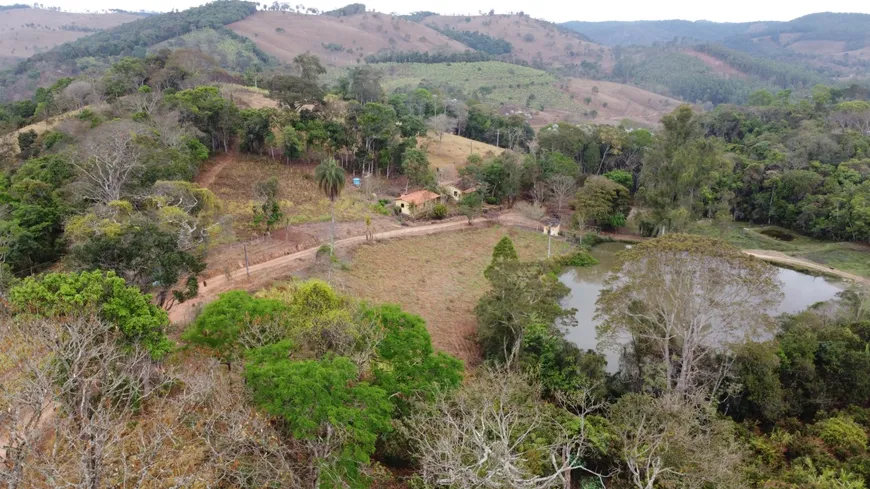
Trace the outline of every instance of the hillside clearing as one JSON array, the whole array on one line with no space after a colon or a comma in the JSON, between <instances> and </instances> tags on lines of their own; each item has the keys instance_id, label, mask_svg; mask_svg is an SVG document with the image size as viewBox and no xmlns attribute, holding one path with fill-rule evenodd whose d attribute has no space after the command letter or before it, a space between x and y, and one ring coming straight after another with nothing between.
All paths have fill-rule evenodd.
<instances>
[{"instance_id":1,"label":"hillside clearing","mask_svg":"<svg viewBox=\"0 0 870 489\"><path fill-rule=\"evenodd\" d=\"M248 155L225 155L211 161L210 165L218 165L219 171L207 167L203 170L200 182L215 193L223 202L223 212L232 218L232 228L236 237L242 239L261 234L264 230L255 226L253 209L257 205L256 186L272 177L277 178L279 183L278 199L285 218L281 225L330 221L330 202L318 189L314 180L314 165L286 164L264 157ZM371 206L354 187L348 184L335 206L337 221L355 221L364 219L366 215L375 214Z\"/></svg>"},{"instance_id":2,"label":"hillside clearing","mask_svg":"<svg viewBox=\"0 0 870 489\"><path fill-rule=\"evenodd\" d=\"M96 31L109 28L139 19L140 15L129 13L92 14L53 11L44 9L26 8L0 11L0 56L7 56L17 58L25 58L59 45L91 34Z\"/></svg>"},{"instance_id":3,"label":"hillside clearing","mask_svg":"<svg viewBox=\"0 0 870 489\"><path fill-rule=\"evenodd\" d=\"M424 18L421 23L427 25L433 24L442 28L450 27L460 31L477 31L497 39L502 39L512 44L511 58L524 61L539 66L562 67L572 65L580 65L583 61L599 64L601 72L609 72L613 65L609 48L590 41L580 34L541 20L524 15L449 16L435 15Z\"/></svg>"},{"instance_id":4,"label":"hillside clearing","mask_svg":"<svg viewBox=\"0 0 870 489\"><path fill-rule=\"evenodd\" d=\"M462 44L452 40L428 27L386 14L370 12L340 18L320 15L305 15L287 12L267 12L261 11L228 26L231 30L250 39L259 47L281 61L289 63L296 55L308 52L317 55L325 65L346 66L358 63L366 56L382 50L409 51L432 51L461 52L468 48Z\"/></svg>"},{"instance_id":5,"label":"hillside clearing","mask_svg":"<svg viewBox=\"0 0 870 489\"><path fill-rule=\"evenodd\" d=\"M435 134L430 132L427 136L418 142L418 147L426 148L430 165L439 175L441 181L449 181L458 177L457 171L465 165L468 157L472 154L476 154L482 157L487 158L501 154L505 149L452 134L444 134L441 139Z\"/></svg>"}]
</instances>

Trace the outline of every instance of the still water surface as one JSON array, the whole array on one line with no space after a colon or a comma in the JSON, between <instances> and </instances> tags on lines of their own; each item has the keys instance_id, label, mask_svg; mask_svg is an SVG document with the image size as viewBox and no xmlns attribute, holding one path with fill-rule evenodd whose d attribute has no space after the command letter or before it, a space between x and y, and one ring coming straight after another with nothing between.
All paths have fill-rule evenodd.
<instances>
[{"instance_id":1,"label":"still water surface","mask_svg":"<svg viewBox=\"0 0 870 489\"><path fill-rule=\"evenodd\" d=\"M604 243L595 247L591 254L601 262L597 266L569 269L559 279L571 289L570 295L565 299L563 306L576 309L577 326L568 331L567 338L583 350L597 349L596 328L597 322L593 320L595 304L608 272L616 264L615 254L627 246L621 243ZM773 315L798 312L817 302L830 300L844 288L842 284L823 277L816 277L788 269L779 268L779 278L783 285L783 301L769 313ZM618 353L608 350L603 350L608 362L608 371L615 371L618 367Z\"/></svg>"}]
</instances>

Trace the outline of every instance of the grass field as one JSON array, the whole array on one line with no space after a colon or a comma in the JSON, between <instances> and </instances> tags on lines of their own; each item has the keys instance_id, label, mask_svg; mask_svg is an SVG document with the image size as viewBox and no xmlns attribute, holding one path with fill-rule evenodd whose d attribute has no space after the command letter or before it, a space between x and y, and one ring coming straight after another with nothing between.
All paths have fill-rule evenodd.
<instances>
[{"instance_id":1,"label":"grass field","mask_svg":"<svg viewBox=\"0 0 870 489\"><path fill-rule=\"evenodd\" d=\"M380 242L358 248L347 260L347 267L334 276L335 283L353 295L377 303L395 303L425 319L436 348L458 356L472 366L480 361L476 343L473 338L476 325L473 309L489 286L482 273L490 261L493 247L503 236L511 236L521 260L536 260L546 258L547 240L543 234L511 228L492 227L487 228ZM571 245L553 240L553 254L560 254L569 251Z\"/></svg>"},{"instance_id":2,"label":"grass field","mask_svg":"<svg viewBox=\"0 0 870 489\"><path fill-rule=\"evenodd\" d=\"M808 237L774 226L759 226L738 222L732 222L713 225L708 222L699 222L689 232L721 238L743 249L758 249L779 251L794 257L801 258L866 277L870 277L870 247L855 243L823 241ZM793 237L792 241L784 241L762 234L766 230L787 233Z\"/></svg>"},{"instance_id":3,"label":"grass field","mask_svg":"<svg viewBox=\"0 0 870 489\"><path fill-rule=\"evenodd\" d=\"M505 150L492 145L451 134L444 134L440 141L436 134L430 133L427 137L419 139L418 146L427 150L428 157L431 168L438 172L441 181L447 181L456 179L458 175L458 169L464 166L468 157L472 154L477 154L484 158L500 154Z\"/></svg>"},{"instance_id":4,"label":"grass field","mask_svg":"<svg viewBox=\"0 0 870 489\"><path fill-rule=\"evenodd\" d=\"M318 190L313 177L313 165L285 164L263 157L255 157L240 155L228 162L224 162L222 168L206 186L210 189L223 201L224 212L233 217L233 229L237 237L243 238L258 233L253 223L257 184L275 176L279 182L279 191L278 198L286 220L280 224L297 224L326 221L330 220L330 201ZM342 195L336 202L336 219L343 221L363 220L366 215L374 214L371 204L363 199L361 194L351 186L347 185Z\"/></svg>"},{"instance_id":5,"label":"grass field","mask_svg":"<svg viewBox=\"0 0 870 489\"><path fill-rule=\"evenodd\" d=\"M446 63L430 64L408 63L403 64L389 63L376 65L385 73L384 87L388 94L398 89L416 89L423 81L459 98L476 97L482 101L493 105L506 104L525 106L529 102L530 109L543 110L550 108L583 110L579 102L575 102L555 85L557 79L552 75L541 70L500 62L491 61L472 63Z\"/></svg>"}]
</instances>

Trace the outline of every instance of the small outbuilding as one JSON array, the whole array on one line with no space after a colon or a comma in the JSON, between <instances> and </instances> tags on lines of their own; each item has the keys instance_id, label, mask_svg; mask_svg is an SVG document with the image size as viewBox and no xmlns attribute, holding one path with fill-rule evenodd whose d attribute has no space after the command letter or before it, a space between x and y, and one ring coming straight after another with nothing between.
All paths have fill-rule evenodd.
<instances>
[{"instance_id":1,"label":"small outbuilding","mask_svg":"<svg viewBox=\"0 0 870 489\"><path fill-rule=\"evenodd\" d=\"M442 183L441 185L446 192L446 195L450 196L453 200L458 201L466 194L476 191L477 187L461 180L459 181Z\"/></svg>"},{"instance_id":2,"label":"small outbuilding","mask_svg":"<svg viewBox=\"0 0 870 489\"><path fill-rule=\"evenodd\" d=\"M560 236L560 227L561 223L559 219L549 218L544 220L543 221L543 234L553 236Z\"/></svg>"},{"instance_id":3,"label":"small outbuilding","mask_svg":"<svg viewBox=\"0 0 870 489\"><path fill-rule=\"evenodd\" d=\"M426 190L420 190L400 196L395 202L395 206L404 214L413 216L429 210L440 200L440 196L436 193Z\"/></svg>"}]
</instances>

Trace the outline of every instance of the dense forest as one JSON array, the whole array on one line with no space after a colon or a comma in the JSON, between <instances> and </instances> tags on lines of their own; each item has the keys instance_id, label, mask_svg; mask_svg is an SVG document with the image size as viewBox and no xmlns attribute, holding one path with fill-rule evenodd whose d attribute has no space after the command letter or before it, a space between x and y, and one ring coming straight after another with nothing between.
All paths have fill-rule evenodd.
<instances>
[{"instance_id":1,"label":"dense forest","mask_svg":"<svg viewBox=\"0 0 870 489\"><path fill-rule=\"evenodd\" d=\"M683 93L684 99L716 101L717 107L677 106L654 128L556 121L534 130L528 115L448 92L423 76L397 90L385 90L383 64L355 64L325 84L327 69L315 54L299 54L287 65L243 66L193 48L197 41L239 39L219 35L223 24L248 12L249 4L220 2L169 18L212 12L184 44L134 54L142 24L130 28L100 76L68 76L37 90L32 99L0 105L0 360L0 482L3 488L60 487L99 489L115 487L521 489L866 489L870 484L870 292L848 283L831 299L790 314L770 315L784 295L778 269L736 248L729 232L759 223L782 238L844 244L866 254L870 240L870 90L860 85L828 86L778 65L746 65L766 86L714 77L698 59L675 51L650 60L629 51L616 67L620 75ZM483 214L517 218L548 251L528 260L515 229L505 230L478 270L413 250L414 265L432 262L477 286L469 312L474 334L466 340L480 357L468 362L436 349L424 318L399 305L374 303L351 294L336 272L357 265L343 261L336 238L348 237L373 250L372 215L392 232L449 218L466 241L491 222ZM294 227L284 213L300 205L306 185L327 211L307 224L329 230L310 252L312 265L304 279L273 280L256 292L244 278L248 267L204 274L216 250L241 243L245 254L256 242L285 243ZM619 354L614 365L600 351L579 349L566 333L578 322L560 274L596 265L595 247L627 236L634 241L617 255L594 305L598 339ZM449 183L466 191L409 217L387 207L391 198L420 188L447 197L442 168L431 163L436 149L454 138L470 151ZM218 161L241 168L255 195L244 196L254 238L236 236L231 205L201 177ZM366 214L353 222L366 236L335 230L348 192L365 202ZM392 276L390 289L433 288L427 277ZM287 172L299 181L254 180L263 166ZM109 37L79 43L82 53L102 52ZM539 224L561 224L561 238L541 237ZM454 313L455 305L445 290L435 310ZM377 268L390 277L393 255L383 255ZM711 46L709 55L741 57ZM169 321L183 305L191 316ZM335 11L338 16L364 9L361 5ZM475 141L495 146L479 155Z\"/></svg>"}]
</instances>

